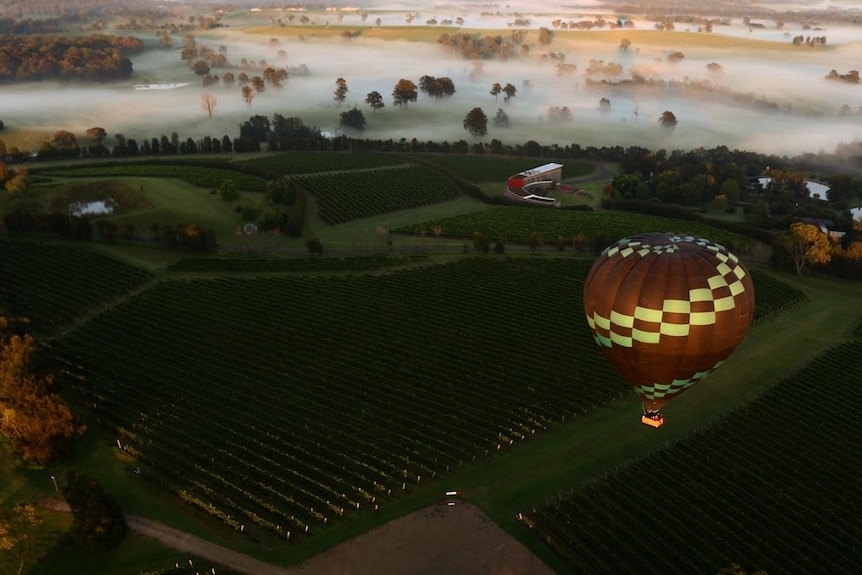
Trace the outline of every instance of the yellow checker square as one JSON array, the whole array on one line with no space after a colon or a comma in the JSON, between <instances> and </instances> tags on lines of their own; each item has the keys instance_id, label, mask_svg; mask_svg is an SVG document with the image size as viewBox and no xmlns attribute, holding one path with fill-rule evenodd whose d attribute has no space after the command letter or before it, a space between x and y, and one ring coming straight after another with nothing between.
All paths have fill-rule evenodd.
<instances>
[{"instance_id":1,"label":"yellow checker square","mask_svg":"<svg viewBox=\"0 0 862 575\"><path fill-rule=\"evenodd\" d=\"M715 311L718 312L728 311L734 309L735 305L735 301L733 296L726 296L728 297L721 298L715 301Z\"/></svg>"},{"instance_id":2,"label":"yellow checker square","mask_svg":"<svg viewBox=\"0 0 862 575\"><path fill-rule=\"evenodd\" d=\"M610 337L611 342L617 345L625 347L632 347L632 337L620 335L614 332L611 332Z\"/></svg>"},{"instance_id":3,"label":"yellow checker square","mask_svg":"<svg viewBox=\"0 0 862 575\"><path fill-rule=\"evenodd\" d=\"M741 281L737 281L730 284L730 291L733 296L738 295L744 291L744 287Z\"/></svg>"},{"instance_id":4,"label":"yellow checker square","mask_svg":"<svg viewBox=\"0 0 862 575\"><path fill-rule=\"evenodd\" d=\"M689 302L713 301L713 293L711 289L707 288L694 288L689 291Z\"/></svg>"},{"instance_id":5,"label":"yellow checker square","mask_svg":"<svg viewBox=\"0 0 862 575\"><path fill-rule=\"evenodd\" d=\"M627 257L633 253L634 252L633 248L629 247L626 247L626 248L620 251L620 253L623 258Z\"/></svg>"},{"instance_id":6,"label":"yellow checker square","mask_svg":"<svg viewBox=\"0 0 862 575\"><path fill-rule=\"evenodd\" d=\"M695 312L690 315L689 321L690 325L712 325L716 323L716 316L714 311L709 311L707 312Z\"/></svg>"},{"instance_id":7,"label":"yellow checker square","mask_svg":"<svg viewBox=\"0 0 862 575\"><path fill-rule=\"evenodd\" d=\"M660 342L660 338L661 334L658 332L654 332L646 331L635 328L632 331L632 339L638 342L648 344L656 344Z\"/></svg>"},{"instance_id":8,"label":"yellow checker square","mask_svg":"<svg viewBox=\"0 0 862 575\"><path fill-rule=\"evenodd\" d=\"M660 323L662 319L663 311L638 306L636 306L634 316L638 320L656 323Z\"/></svg>"},{"instance_id":9,"label":"yellow checker square","mask_svg":"<svg viewBox=\"0 0 862 575\"><path fill-rule=\"evenodd\" d=\"M619 326L629 328L633 327L635 317L623 314L622 314L612 309L610 316L610 322Z\"/></svg>"},{"instance_id":10,"label":"yellow checker square","mask_svg":"<svg viewBox=\"0 0 862 575\"><path fill-rule=\"evenodd\" d=\"M690 328L689 324L677 324L662 322L661 324L660 333L663 335L672 336L676 337L687 336Z\"/></svg>"},{"instance_id":11,"label":"yellow checker square","mask_svg":"<svg viewBox=\"0 0 862 575\"><path fill-rule=\"evenodd\" d=\"M718 275L716 276L712 276L708 279L708 283L710 287L710 289L714 290L723 287L727 286L727 282L723 275Z\"/></svg>"},{"instance_id":12,"label":"yellow checker square","mask_svg":"<svg viewBox=\"0 0 862 575\"><path fill-rule=\"evenodd\" d=\"M681 313L686 314L690 313L691 307L690 301L686 300L681 300L667 299L663 301L663 312L674 313Z\"/></svg>"},{"instance_id":13,"label":"yellow checker square","mask_svg":"<svg viewBox=\"0 0 862 575\"><path fill-rule=\"evenodd\" d=\"M726 263L722 262L716 266L716 270L721 276L725 276L731 273L732 269Z\"/></svg>"},{"instance_id":14,"label":"yellow checker square","mask_svg":"<svg viewBox=\"0 0 862 575\"><path fill-rule=\"evenodd\" d=\"M601 316L597 312L594 316L594 321L596 326L605 330L610 330L610 320Z\"/></svg>"}]
</instances>

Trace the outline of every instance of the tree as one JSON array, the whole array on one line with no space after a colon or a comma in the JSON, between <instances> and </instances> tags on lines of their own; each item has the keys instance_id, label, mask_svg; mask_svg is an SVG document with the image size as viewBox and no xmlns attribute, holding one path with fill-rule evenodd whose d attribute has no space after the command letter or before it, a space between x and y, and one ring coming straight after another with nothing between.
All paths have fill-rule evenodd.
<instances>
[{"instance_id":1,"label":"tree","mask_svg":"<svg viewBox=\"0 0 862 575\"><path fill-rule=\"evenodd\" d=\"M40 539L45 536L42 527L42 519L34 505L30 504L19 504L10 510L0 513L0 549L3 553L0 557L0 572L13 572L18 575L22 575L28 565L36 562L39 558ZM3 569L4 565L10 569Z\"/></svg>"},{"instance_id":2,"label":"tree","mask_svg":"<svg viewBox=\"0 0 862 575\"><path fill-rule=\"evenodd\" d=\"M333 99L337 102L339 106L343 103L349 90L348 89L346 81L343 77L338 77L335 83L337 87L334 93L334 97Z\"/></svg>"},{"instance_id":3,"label":"tree","mask_svg":"<svg viewBox=\"0 0 862 575\"><path fill-rule=\"evenodd\" d=\"M504 110L501 107L497 112L495 116L493 121L495 127L502 128L508 128L510 125L510 120L508 116Z\"/></svg>"},{"instance_id":4,"label":"tree","mask_svg":"<svg viewBox=\"0 0 862 575\"><path fill-rule=\"evenodd\" d=\"M203 60L196 60L193 65L192 68L195 74L199 76L207 76L210 72L210 66Z\"/></svg>"},{"instance_id":5,"label":"tree","mask_svg":"<svg viewBox=\"0 0 862 575\"><path fill-rule=\"evenodd\" d=\"M8 321L0 316L0 432L11 440L14 451L27 460L41 464L47 463L67 448L69 440L82 434L86 428L80 423L59 395L52 392L54 376L44 371L35 340L28 334L10 333Z\"/></svg>"},{"instance_id":6,"label":"tree","mask_svg":"<svg viewBox=\"0 0 862 575\"><path fill-rule=\"evenodd\" d=\"M436 100L449 97L456 92L453 81L447 77L436 78L436 77L425 75L420 78L419 89Z\"/></svg>"},{"instance_id":7,"label":"tree","mask_svg":"<svg viewBox=\"0 0 862 575\"><path fill-rule=\"evenodd\" d=\"M242 97L248 107L250 108L255 97L256 93L249 85L244 85L241 90Z\"/></svg>"},{"instance_id":8,"label":"tree","mask_svg":"<svg viewBox=\"0 0 862 575\"><path fill-rule=\"evenodd\" d=\"M348 111L341 113L339 125L343 128L347 128L359 131L364 130L365 124L365 119L363 113L355 107Z\"/></svg>"},{"instance_id":9,"label":"tree","mask_svg":"<svg viewBox=\"0 0 862 575\"><path fill-rule=\"evenodd\" d=\"M620 51L625 52L627 52L631 46L631 41L626 38L623 38L620 42L619 47Z\"/></svg>"},{"instance_id":10,"label":"tree","mask_svg":"<svg viewBox=\"0 0 862 575\"><path fill-rule=\"evenodd\" d=\"M394 104L402 108L406 108L409 102L415 102L418 98L418 93L416 84L407 79L401 79L395 86L392 93Z\"/></svg>"},{"instance_id":11,"label":"tree","mask_svg":"<svg viewBox=\"0 0 862 575\"><path fill-rule=\"evenodd\" d=\"M203 110L207 113L209 118L211 118L217 105L217 99L215 95L211 93L207 92L202 94L201 99L201 106Z\"/></svg>"},{"instance_id":12,"label":"tree","mask_svg":"<svg viewBox=\"0 0 862 575\"><path fill-rule=\"evenodd\" d=\"M90 550L108 550L117 546L126 535L127 529L124 516L117 502L103 490L97 478L91 474L69 470L66 475L62 492L70 508L73 518L73 530L76 537L84 547Z\"/></svg>"},{"instance_id":13,"label":"tree","mask_svg":"<svg viewBox=\"0 0 862 575\"><path fill-rule=\"evenodd\" d=\"M832 203L837 202L848 201L852 199L854 195L853 190L853 180L849 175L842 173L834 173L830 176L829 183L829 187L826 193L828 200Z\"/></svg>"},{"instance_id":14,"label":"tree","mask_svg":"<svg viewBox=\"0 0 862 575\"><path fill-rule=\"evenodd\" d=\"M477 107L470 110L463 121L463 127L470 132L471 135L478 138L487 134L487 117L481 108Z\"/></svg>"},{"instance_id":15,"label":"tree","mask_svg":"<svg viewBox=\"0 0 862 575\"><path fill-rule=\"evenodd\" d=\"M507 83L503 88L503 92L505 95L504 101L509 102L511 98L515 97L517 92L517 88L511 83Z\"/></svg>"},{"instance_id":16,"label":"tree","mask_svg":"<svg viewBox=\"0 0 862 575\"><path fill-rule=\"evenodd\" d=\"M371 107L374 112L385 107L382 96L378 91L373 91L368 93L365 99L365 103Z\"/></svg>"},{"instance_id":17,"label":"tree","mask_svg":"<svg viewBox=\"0 0 862 575\"><path fill-rule=\"evenodd\" d=\"M673 112L669 111L664 111L658 121L661 126L666 128L673 129L677 126L678 122L676 117Z\"/></svg>"},{"instance_id":18,"label":"tree","mask_svg":"<svg viewBox=\"0 0 862 575\"><path fill-rule=\"evenodd\" d=\"M228 202L236 201L240 199L239 189L235 181L229 178L221 181L219 189L220 189L220 195L223 201Z\"/></svg>"},{"instance_id":19,"label":"tree","mask_svg":"<svg viewBox=\"0 0 862 575\"><path fill-rule=\"evenodd\" d=\"M494 96L495 97L495 101L497 101L498 97L499 94L502 93L502 87L500 83L493 83L490 92L490 94Z\"/></svg>"},{"instance_id":20,"label":"tree","mask_svg":"<svg viewBox=\"0 0 862 575\"><path fill-rule=\"evenodd\" d=\"M806 265L830 263L832 243L829 236L814 225L797 222L792 224L789 231L782 234L777 238L779 247L783 249L795 268L799 275Z\"/></svg>"}]
</instances>

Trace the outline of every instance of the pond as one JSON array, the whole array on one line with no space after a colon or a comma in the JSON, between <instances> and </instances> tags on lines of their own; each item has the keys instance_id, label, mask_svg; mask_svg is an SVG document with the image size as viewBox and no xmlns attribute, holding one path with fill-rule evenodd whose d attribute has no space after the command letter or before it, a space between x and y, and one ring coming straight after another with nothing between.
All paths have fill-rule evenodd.
<instances>
[{"instance_id":1,"label":"pond","mask_svg":"<svg viewBox=\"0 0 862 575\"><path fill-rule=\"evenodd\" d=\"M106 200L82 201L73 202L69 204L69 213L74 216L93 215L110 215L114 213L115 203L111 198Z\"/></svg>"}]
</instances>

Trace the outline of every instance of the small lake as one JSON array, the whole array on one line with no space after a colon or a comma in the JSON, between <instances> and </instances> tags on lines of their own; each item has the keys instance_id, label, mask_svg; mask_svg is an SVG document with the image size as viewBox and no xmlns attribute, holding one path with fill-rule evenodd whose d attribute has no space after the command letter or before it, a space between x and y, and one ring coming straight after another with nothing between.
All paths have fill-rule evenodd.
<instances>
[{"instance_id":1,"label":"small lake","mask_svg":"<svg viewBox=\"0 0 862 575\"><path fill-rule=\"evenodd\" d=\"M110 215L114 213L115 203L109 199L107 200L85 201L73 202L69 204L69 213L74 216L93 215Z\"/></svg>"}]
</instances>

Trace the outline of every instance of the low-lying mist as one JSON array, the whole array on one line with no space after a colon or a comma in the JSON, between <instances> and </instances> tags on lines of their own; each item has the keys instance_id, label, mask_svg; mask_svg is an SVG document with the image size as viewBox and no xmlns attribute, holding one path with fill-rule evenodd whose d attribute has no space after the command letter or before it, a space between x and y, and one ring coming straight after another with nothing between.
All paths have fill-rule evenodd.
<instances>
[{"instance_id":1,"label":"low-lying mist","mask_svg":"<svg viewBox=\"0 0 862 575\"><path fill-rule=\"evenodd\" d=\"M533 22L523 41L530 52L515 51L508 60L469 60L437 43L366 38L378 12L362 22L357 12L342 17L353 37L326 36L311 29L302 39L275 26L260 30L241 27L242 17L233 15L230 26L196 36L197 45L223 49L233 65L247 58L248 66L210 71L220 76L227 72L260 75L264 66L283 68L307 66L308 75L293 73L281 89L268 86L249 105L242 99L239 82L230 88L220 83L206 87L180 56L181 47L151 50L131 58L136 72L129 83L99 85L47 82L0 87L0 116L9 131L68 130L82 137L87 128L102 126L112 138L119 133L139 141L175 132L182 138L237 136L239 124L253 115L299 116L306 124L337 133L340 114L355 106L363 112L367 126L361 137L478 142L462 128L464 117L473 107L480 107L489 118L487 135L481 141L497 139L512 145L534 140L542 144L594 146L633 145L671 150L722 145L764 153L793 155L808 152L833 152L838 144L857 141L862 127L862 85L823 78L834 68L840 75L859 67L862 40L790 48L790 39L749 44L742 36L757 37L739 28L740 43L703 41L704 32L678 30L659 36L643 21L633 29L597 30L585 33L557 31L551 44L541 45L536 28L549 22ZM418 84L423 75L452 78L457 93L438 102L423 94L403 109L392 104L393 85L404 77ZM592 59L622 65L623 75L605 78L612 84L590 86L585 75ZM493 83L514 85L518 92L509 102L489 92ZM476 14L464 18L477 33L511 37L511 29L480 29ZM136 90L133 85L159 82L189 83L183 87L166 90ZM363 101L372 90L381 94L387 107L375 112ZM336 78L345 78L349 92L340 106L333 99ZM664 111L672 111L679 123L674 130L662 128L657 121ZM211 118L201 107L203 93L214 94L218 101ZM571 121L550 120L550 107L568 108ZM508 128L495 127L493 119L500 108L511 120ZM633 70L655 85L619 83L632 77ZM835 38L851 38L846 29L817 32ZM419 30L433 14L423 9L421 21L409 25ZM386 19L403 26L403 14L391 12ZM575 71L564 75L555 64L575 64ZM684 58L670 63L669 54L682 51ZM465 30L441 28L438 33L458 34ZM623 37L632 43L627 51L619 47ZM720 72L709 72L710 63L720 64ZM785 31L792 36L797 32L789 22ZM273 18L254 13L257 22ZM609 100L611 106L599 107L601 98ZM334 23L335 16L320 14Z\"/></svg>"}]
</instances>

